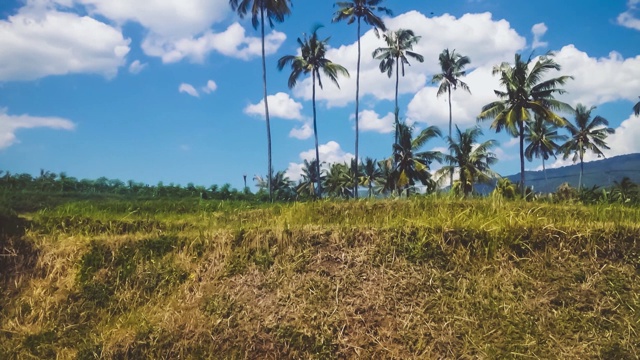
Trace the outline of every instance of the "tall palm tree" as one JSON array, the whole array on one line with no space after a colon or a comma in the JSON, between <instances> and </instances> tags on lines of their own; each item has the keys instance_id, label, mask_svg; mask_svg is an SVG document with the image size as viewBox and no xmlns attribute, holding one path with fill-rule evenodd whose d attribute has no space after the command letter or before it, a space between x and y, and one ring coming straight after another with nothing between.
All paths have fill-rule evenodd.
<instances>
[{"instance_id":1,"label":"tall palm tree","mask_svg":"<svg viewBox=\"0 0 640 360\"><path fill-rule=\"evenodd\" d=\"M381 12L388 15L392 14L391 10L385 7L379 6L384 0L353 0L351 1L343 1L334 3L339 8L334 15L332 22L347 21L347 24L357 23L357 32L358 54L357 63L356 86L355 131L356 129L355 146L355 155L356 163L358 162L359 128L359 87L360 71L361 49L361 22L363 21L367 24L373 26L377 35L379 30L386 31L387 29L382 19L373 12ZM355 198L359 197L358 196L357 190L358 186L358 177L355 175L354 190ZM353 171L354 173L358 170L354 167Z\"/></svg>"},{"instance_id":2,"label":"tall palm tree","mask_svg":"<svg viewBox=\"0 0 640 360\"><path fill-rule=\"evenodd\" d=\"M514 137L519 137L520 143L520 179L521 195L525 197L524 146L524 134L526 125L531 119L531 112L540 115L544 120L563 127L567 121L555 113L555 111L571 111L572 109L569 105L554 98L554 94L562 94L566 92L559 87L565 84L572 76L564 76L543 80L547 72L551 70L560 70L561 66L552 59L553 53L549 53L539 58L531 68L532 57L524 62L520 54L515 54L515 62L513 66L507 62L493 68L493 75L500 75L500 84L504 87L504 91L494 89L494 93L501 99L484 106L477 120L494 119L490 127L499 133L503 128Z\"/></svg>"},{"instance_id":3,"label":"tall palm tree","mask_svg":"<svg viewBox=\"0 0 640 360\"><path fill-rule=\"evenodd\" d=\"M640 101L634 105L633 109L634 113L636 116L640 116Z\"/></svg>"},{"instance_id":4,"label":"tall palm tree","mask_svg":"<svg viewBox=\"0 0 640 360\"><path fill-rule=\"evenodd\" d=\"M302 170L302 179L298 185L296 189L297 195L307 196L315 198L317 194L316 189L317 183L323 180L323 176L318 174L318 169L317 160L314 159L310 162L304 159L304 164Z\"/></svg>"},{"instance_id":5,"label":"tall palm tree","mask_svg":"<svg viewBox=\"0 0 640 360\"><path fill-rule=\"evenodd\" d=\"M374 159L367 157L362 165L362 170L360 178L360 183L363 185L368 187L368 194L369 198L373 198L374 188L374 184L377 184L382 175L382 172L377 163Z\"/></svg>"},{"instance_id":6,"label":"tall palm tree","mask_svg":"<svg viewBox=\"0 0 640 360\"><path fill-rule=\"evenodd\" d=\"M440 82L437 94L437 98L444 93L448 93L449 115L449 131L448 136L452 138L452 101L451 103L452 90L455 90L459 87L468 92L471 93L470 89L466 83L460 80L460 78L466 75L465 67L470 64L470 58L457 53L453 49L450 53L449 49L445 49L439 56L439 62L442 72L433 76L432 79L432 83ZM450 177L450 186L453 186L453 172Z\"/></svg>"},{"instance_id":7,"label":"tall palm tree","mask_svg":"<svg viewBox=\"0 0 640 360\"><path fill-rule=\"evenodd\" d=\"M584 154L588 149L600 157L605 157L601 149L610 149L605 142L607 136L614 133L614 129L608 127L609 123L608 120L600 116L596 116L591 120L591 114L595 107L588 108L582 104L577 104L574 114L575 118L575 125L567 122L566 129L570 132L571 138L559 148L559 152L563 153L563 158L566 159L573 153L573 163L580 159L580 174L579 178L578 189L582 188L583 167L584 161Z\"/></svg>"},{"instance_id":8,"label":"tall palm tree","mask_svg":"<svg viewBox=\"0 0 640 360\"><path fill-rule=\"evenodd\" d=\"M529 143L524 152L526 159L531 162L533 157L540 158L542 159L542 165L545 178L545 182L547 182L547 177L545 163L551 156L556 157L556 153L560 146L556 141L567 141L567 136L558 134L557 127L545 121L537 113L534 118L536 119L525 128L525 141Z\"/></svg>"},{"instance_id":9,"label":"tall palm tree","mask_svg":"<svg viewBox=\"0 0 640 360\"><path fill-rule=\"evenodd\" d=\"M497 145L496 140L488 140L477 145L478 138L484 134L478 126L467 129L463 132L456 126L456 134L455 139L451 137L447 137L447 141L451 155L445 155L444 160L449 163L435 173L441 177L453 174L457 168L459 173L460 188L465 197L472 193L474 183L485 183L498 176L490 168L491 165L495 164L498 160L495 154L489 150Z\"/></svg>"},{"instance_id":10,"label":"tall palm tree","mask_svg":"<svg viewBox=\"0 0 640 360\"><path fill-rule=\"evenodd\" d=\"M390 79L395 69L396 78L395 89L395 122L396 130L394 143L397 143L398 139L397 125L399 121L398 117L399 115L398 96L400 65L403 78L405 74L405 64L410 65L407 57L413 58L421 63L424 62L424 57L417 53L411 51L414 44L417 44L421 37L415 35L412 30L404 29L400 29L395 31L386 33L383 37L388 47L378 47L372 54L373 58L381 61L379 67L381 72L386 72Z\"/></svg>"},{"instance_id":11,"label":"tall palm tree","mask_svg":"<svg viewBox=\"0 0 640 360\"><path fill-rule=\"evenodd\" d=\"M347 199L353 196L352 190L353 178L349 166L345 163L332 163L326 174L324 181L324 184L327 191L328 195L337 198L342 198Z\"/></svg>"},{"instance_id":12,"label":"tall palm tree","mask_svg":"<svg viewBox=\"0 0 640 360\"><path fill-rule=\"evenodd\" d=\"M423 185L427 185L431 177L429 171L431 162L441 160L442 154L436 151L419 151L429 140L441 136L441 132L436 126L430 126L423 130L414 138L413 133L414 128L404 123L399 123L399 142L393 146L393 156L395 164L394 172L395 184L398 191L407 190L408 195L409 189L416 184L416 180L421 182Z\"/></svg>"},{"instance_id":13,"label":"tall palm tree","mask_svg":"<svg viewBox=\"0 0 640 360\"><path fill-rule=\"evenodd\" d=\"M265 46L265 19L269 22L270 27L273 28L275 22L280 23L284 21L285 16L290 15L291 11L291 0L228 0L233 11L237 12L240 18L244 18L250 12L252 24L255 30L260 24L261 30L262 75L263 83L263 91L265 110L265 116L267 131L268 157L268 174L272 174L272 151L270 121L268 104L266 63ZM268 185L269 193L269 201L273 200L272 187ZM270 182L272 178L268 177L267 181Z\"/></svg>"},{"instance_id":14,"label":"tall palm tree","mask_svg":"<svg viewBox=\"0 0 640 360\"><path fill-rule=\"evenodd\" d=\"M301 55L286 55L279 59L277 67L281 70L290 63L292 71L289 78L288 83L289 88L293 88L297 83L298 78L303 74L307 74L311 73L312 79L313 126L315 141L315 145L317 174L320 174L320 167L319 150L317 130L316 95L316 80L321 89L323 88L320 70L339 88L339 84L337 80L339 74L349 77L349 72L343 66L334 63L325 57L328 38L321 40L318 37L317 31L322 26L316 26L313 30L311 37L304 36L304 40L298 38L297 40L300 47ZM317 182L317 196L321 198L321 182Z\"/></svg>"}]
</instances>

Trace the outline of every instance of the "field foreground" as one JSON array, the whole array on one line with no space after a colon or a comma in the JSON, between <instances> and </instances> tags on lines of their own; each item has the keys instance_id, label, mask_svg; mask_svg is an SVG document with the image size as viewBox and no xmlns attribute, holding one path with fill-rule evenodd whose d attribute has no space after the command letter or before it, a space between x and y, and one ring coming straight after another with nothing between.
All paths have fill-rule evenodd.
<instances>
[{"instance_id":1,"label":"field foreground","mask_svg":"<svg viewBox=\"0 0 640 360\"><path fill-rule=\"evenodd\" d=\"M636 359L640 357L640 209L615 205L579 205L421 198L401 201L317 202L261 206L228 202L122 201L76 202L45 211L0 217L0 359L77 359L376 358L489 358Z\"/></svg>"}]
</instances>

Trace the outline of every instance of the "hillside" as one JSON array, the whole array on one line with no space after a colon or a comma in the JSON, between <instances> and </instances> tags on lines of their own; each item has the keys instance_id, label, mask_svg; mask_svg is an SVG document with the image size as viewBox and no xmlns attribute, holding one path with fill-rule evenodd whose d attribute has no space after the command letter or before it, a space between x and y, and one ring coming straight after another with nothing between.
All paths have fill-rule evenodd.
<instances>
[{"instance_id":1,"label":"hillside","mask_svg":"<svg viewBox=\"0 0 640 360\"><path fill-rule=\"evenodd\" d=\"M348 359L511 358L631 359L640 357L640 209L626 206L502 202L495 199L460 200L431 197L401 200L254 205L221 201L142 202L100 201L68 203L57 208L0 219L0 359L244 359Z\"/></svg>"}]
</instances>

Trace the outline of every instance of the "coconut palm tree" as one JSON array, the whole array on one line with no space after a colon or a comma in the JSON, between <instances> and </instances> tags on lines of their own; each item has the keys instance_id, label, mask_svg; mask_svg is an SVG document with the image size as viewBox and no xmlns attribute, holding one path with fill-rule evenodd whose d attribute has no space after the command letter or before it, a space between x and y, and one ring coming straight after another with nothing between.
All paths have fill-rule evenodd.
<instances>
[{"instance_id":1,"label":"coconut palm tree","mask_svg":"<svg viewBox=\"0 0 640 360\"><path fill-rule=\"evenodd\" d=\"M406 190L408 196L410 187L413 187L418 180L424 185L428 185L431 177L429 170L432 162L441 160L442 154L436 151L419 151L429 140L441 136L441 132L436 126L430 126L423 130L414 138L413 135L414 128L409 126L405 123L399 123L399 138L398 143L393 145L393 158L395 163L394 172L394 177L396 188L399 192Z\"/></svg>"},{"instance_id":2,"label":"coconut palm tree","mask_svg":"<svg viewBox=\"0 0 640 360\"><path fill-rule=\"evenodd\" d=\"M324 186L327 191L328 195L337 198L342 198L347 199L353 196L352 190L353 178L349 166L345 163L333 163L327 172L324 181Z\"/></svg>"},{"instance_id":3,"label":"coconut palm tree","mask_svg":"<svg viewBox=\"0 0 640 360\"><path fill-rule=\"evenodd\" d=\"M319 181L323 181L324 177L318 175L318 171L317 160L313 159L311 162L304 160L302 171L302 179L296 188L298 195L304 196L308 196L312 198L315 198L317 194L316 189L317 184Z\"/></svg>"},{"instance_id":4,"label":"coconut palm tree","mask_svg":"<svg viewBox=\"0 0 640 360\"><path fill-rule=\"evenodd\" d=\"M640 116L640 101L634 105L633 109L634 113L636 116Z\"/></svg>"},{"instance_id":5,"label":"coconut palm tree","mask_svg":"<svg viewBox=\"0 0 640 360\"><path fill-rule=\"evenodd\" d=\"M339 88L339 84L337 80L339 74L349 77L349 72L343 66L334 63L325 57L328 38L321 40L318 37L317 31L322 26L315 26L310 37L305 34L303 40L299 38L297 40L300 47L301 55L286 55L279 59L277 67L281 70L290 63L292 71L289 78L288 83L289 88L293 88L297 83L298 78L303 74L307 74L311 73L312 79L313 128L314 132L315 144L317 174L320 174L320 165L317 129L316 94L316 81L322 90L323 87L320 70ZM321 197L321 182L319 182L316 191L318 197Z\"/></svg>"},{"instance_id":6,"label":"coconut palm tree","mask_svg":"<svg viewBox=\"0 0 640 360\"><path fill-rule=\"evenodd\" d=\"M444 93L448 93L449 115L449 131L448 136L452 137L452 104L451 100L452 90L455 90L459 87L468 92L471 93L470 89L466 83L460 80L460 78L466 75L465 67L470 64L470 58L457 53L453 49L450 53L449 49L445 49L439 56L439 62L442 72L433 76L432 79L432 83L440 83L437 94L437 98ZM453 174L451 174L450 181L450 185L453 186Z\"/></svg>"},{"instance_id":7,"label":"coconut palm tree","mask_svg":"<svg viewBox=\"0 0 640 360\"><path fill-rule=\"evenodd\" d=\"M417 44L421 37L415 35L412 30L404 29L400 29L395 31L386 33L383 37L388 47L378 47L372 54L373 58L381 61L379 67L382 73L386 72L390 79L395 69L396 78L395 89L395 122L396 130L394 143L397 143L398 139L397 125L399 121L398 116L399 116L398 95L400 66L402 71L403 78L405 74L405 65L410 65L408 57L414 59L420 63L424 62L424 57L418 53L412 52L413 45Z\"/></svg>"},{"instance_id":8,"label":"coconut palm tree","mask_svg":"<svg viewBox=\"0 0 640 360\"><path fill-rule=\"evenodd\" d=\"M286 175L284 171L279 171L272 175L270 180L268 180L264 177L256 175L254 178L257 187L262 190L267 190L267 188L270 184L274 200L289 201L294 199L295 190L292 187L293 183ZM222 188L220 192L225 192Z\"/></svg>"},{"instance_id":9,"label":"coconut palm tree","mask_svg":"<svg viewBox=\"0 0 640 360\"><path fill-rule=\"evenodd\" d=\"M545 163L551 156L556 157L556 153L560 146L556 141L567 141L567 136L558 134L557 128L551 123L545 121L537 113L534 118L536 119L525 128L525 141L529 143L524 152L526 159L531 162L533 157L540 158L542 159L542 165L546 183L547 177Z\"/></svg>"},{"instance_id":10,"label":"coconut palm tree","mask_svg":"<svg viewBox=\"0 0 640 360\"><path fill-rule=\"evenodd\" d=\"M267 93L267 80L266 67L265 44L265 19L269 22L270 27L273 28L275 22L280 23L284 21L285 16L290 15L291 11L291 0L228 0L231 7L242 19L250 12L252 24L255 30L260 24L261 30L262 71L264 104L265 106L265 116L267 131L268 157L268 174L273 174L272 163L272 152L270 122ZM273 201L272 187L268 185L269 193L269 200ZM270 182L272 178L268 177L267 181Z\"/></svg>"},{"instance_id":11,"label":"coconut palm tree","mask_svg":"<svg viewBox=\"0 0 640 360\"><path fill-rule=\"evenodd\" d=\"M344 1L335 3L339 8L335 13L332 22L347 21L347 24L357 23L357 33L358 55L357 60L355 112L355 128L356 132L355 141L355 156L356 162L358 162L359 128L359 88L360 71L361 49L361 22L363 21L367 24L373 26L377 36L378 30L386 31L387 29L382 19L373 12L381 12L388 15L392 14L391 10L385 7L379 6L384 0L353 0L351 1ZM357 199L358 178L359 177L355 176L354 191L355 196ZM358 170L354 167L353 171L354 173Z\"/></svg>"},{"instance_id":12,"label":"coconut palm tree","mask_svg":"<svg viewBox=\"0 0 640 360\"><path fill-rule=\"evenodd\" d=\"M565 128L570 132L571 138L559 148L559 152L563 153L563 159L567 159L572 154L574 164L578 159L580 162L580 174L579 178L578 189L582 189L582 184L584 157L585 152L589 150L594 153L599 157L605 157L601 149L610 149L605 142L607 136L614 133L614 129L608 127L609 123L608 120L600 116L596 116L591 120L591 114L595 107L588 108L582 104L578 104L574 110L575 124L567 123Z\"/></svg>"},{"instance_id":13,"label":"coconut palm tree","mask_svg":"<svg viewBox=\"0 0 640 360\"><path fill-rule=\"evenodd\" d=\"M551 70L560 70L561 66L552 59L553 52L539 58L531 68L532 58L524 61L520 54L515 54L515 62L513 66L507 62L493 68L493 75L500 75L500 84L504 87L504 91L500 90L493 90L500 99L484 106L477 120L493 119L491 126L497 133L504 129L514 137L519 137L520 143L519 153L520 157L520 181L521 195L525 197L524 146L524 134L526 125L532 118L531 113L539 114L544 120L563 127L567 121L555 113L558 111L569 111L573 109L567 104L555 99L553 95L566 93L560 87L573 77L563 76L543 80L547 72Z\"/></svg>"},{"instance_id":14,"label":"coconut palm tree","mask_svg":"<svg viewBox=\"0 0 640 360\"><path fill-rule=\"evenodd\" d=\"M373 198L374 188L374 184L377 184L382 175L382 172L377 163L374 159L367 157L362 165L362 169L360 179L361 184L368 187L368 194L369 198Z\"/></svg>"},{"instance_id":15,"label":"coconut palm tree","mask_svg":"<svg viewBox=\"0 0 640 360\"><path fill-rule=\"evenodd\" d=\"M456 134L455 138L447 137L447 141L451 155L444 155L444 159L448 164L435 173L441 178L454 173L457 169L459 173L460 190L465 197L472 193L474 183L487 183L493 178L497 177L497 174L490 169L491 165L495 164L498 160L495 154L489 150L497 145L496 140L488 140L479 144L477 142L479 137L483 135L482 130L478 126L467 129L463 132L456 126Z\"/></svg>"}]
</instances>

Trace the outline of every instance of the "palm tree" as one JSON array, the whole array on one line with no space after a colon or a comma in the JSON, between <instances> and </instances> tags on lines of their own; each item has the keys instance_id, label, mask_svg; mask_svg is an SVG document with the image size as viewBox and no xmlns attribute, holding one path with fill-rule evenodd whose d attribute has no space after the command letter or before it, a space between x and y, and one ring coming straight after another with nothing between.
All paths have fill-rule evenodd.
<instances>
[{"instance_id":1,"label":"palm tree","mask_svg":"<svg viewBox=\"0 0 640 360\"><path fill-rule=\"evenodd\" d=\"M379 29L386 32L387 29L382 19L374 14L375 11L381 12L391 16L392 11L385 7L379 6L383 0L353 0L351 1L337 2L338 10L334 15L332 22L345 21L349 24L357 22L357 33L358 53L357 64L356 87L355 130L356 130L355 145L355 158L358 163L359 126L359 87L360 71L361 49L361 20L373 27L377 35ZM355 175L354 190L355 197L357 198L358 178ZM354 173L358 170L354 167L353 171Z\"/></svg>"},{"instance_id":2,"label":"palm tree","mask_svg":"<svg viewBox=\"0 0 640 360\"><path fill-rule=\"evenodd\" d=\"M373 197L374 188L374 184L377 184L382 175L382 172L377 163L374 159L367 157L362 165L362 172L359 180L361 184L368 187L368 194L369 198Z\"/></svg>"},{"instance_id":3,"label":"palm tree","mask_svg":"<svg viewBox=\"0 0 640 360\"><path fill-rule=\"evenodd\" d=\"M387 159L379 161L377 164L379 170L381 174L377 181L375 183L375 191L379 194L388 194L393 192L396 189L394 177L395 179L393 163L393 157Z\"/></svg>"},{"instance_id":4,"label":"palm tree","mask_svg":"<svg viewBox=\"0 0 640 360\"><path fill-rule=\"evenodd\" d=\"M525 141L529 143L524 152L526 159L531 162L533 157L540 158L542 159L542 165L545 178L545 182L547 182L547 177L545 165L545 161L549 159L552 156L556 157L556 152L560 146L556 141L567 141L567 136L558 134L557 127L545 121L537 113L535 116L535 121L527 126L525 130Z\"/></svg>"},{"instance_id":5,"label":"palm tree","mask_svg":"<svg viewBox=\"0 0 640 360\"><path fill-rule=\"evenodd\" d=\"M265 51L265 20L268 20L270 27L273 28L275 22L280 23L284 21L285 16L290 15L291 11L291 0L228 0L233 11L237 12L240 18L244 18L249 12L251 15L252 24L255 30L260 24L261 28L261 40L263 83L263 92L265 108L265 115L267 131L268 155L268 174L272 174L272 152L270 122L267 94L266 60ZM268 185L269 193L269 200L273 201L272 187ZM267 181L271 181L270 176Z\"/></svg>"},{"instance_id":6,"label":"palm tree","mask_svg":"<svg viewBox=\"0 0 640 360\"><path fill-rule=\"evenodd\" d=\"M322 40L318 39L317 30L322 26L316 26L313 30L311 37L304 36L304 40L297 39L301 52L300 56L288 55L284 56L278 60L278 69L281 70L289 63L292 70L288 82L289 89L295 86L300 75L311 73L312 79L313 126L314 131L317 173L320 174L319 148L317 130L316 101L316 80L322 90L323 86L320 74L320 69L339 89L339 84L337 80L338 75L341 74L348 77L350 73L342 66L334 63L325 57L326 53L326 48L329 38ZM317 182L317 196L321 198L321 182Z\"/></svg>"},{"instance_id":7,"label":"palm tree","mask_svg":"<svg viewBox=\"0 0 640 360\"><path fill-rule=\"evenodd\" d=\"M486 183L497 176L490 168L491 165L495 164L498 160L495 154L489 150L497 145L496 140L489 140L477 145L478 138L484 134L478 126L467 129L463 132L456 126L456 138L447 137L447 141L451 155L444 156L445 161L450 163L436 172L441 178L447 175L452 175L456 169L459 171L459 177L460 189L463 193L465 197L472 193L474 183Z\"/></svg>"},{"instance_id":8,"label":"palm tree","mask_svg":"<svg viewBox=\"0 0 640 360\"><path fill-rule=\"evenodd\" d=\"M431 177L429 172L430 164L434 161L440 161L442 154L436 151L419 151L428 140L441 136L441 132L436 126L430 126L420 132L417 137L413 138L413 128L404 123L400 123L398 127L399 135L399 142L393 146L393 156L395 164L394 173L394 178L396 187L399 192L406 190L408 195L410 187L414 186L417 179L424 185L428 184Z\"/></svg>"},{"instance_id":9,"label":"palm tree","mask_svg":"<svg viewBox=\"0 0 640 360\"><path fill-rule=\"evenodd\" d=\"M625 176L621 180L620 182L614 180L614 186L611 193L614 199L623 203L626 203L632 201L638 197L638 185L634 183L630 178Z\"/></svg>"},{"instance_id":10,"label":"palm tree","mask_svg":"<svg viewBox=\"0 0 640 360\"><path fill-rule=\"evenodd\" d=\"M459 87L468 92L471 93L467 84L459 79L466 75L465 67L470 64L470 58L456 53L454 48L450 53L449 49L445 49L439 56L439 62L442 72L433 76L432 79L432 83L440 82L437 94L437 98L444 93L448 93L449 115L449 131L448 136L452 138L452 111L451 92ZM453 172L450 177L450 186L453 186Z\"/></svg>"},{"instance_id":11,"label":"palm tree","mask_svg":"<svg viewBox=\"0 0 640 360\"><path fill-rule=\"evenodd\" d=\"M636 116L640 116L640 101L634 105L633 109L634 113Z\"/></svg>"},{"instance_id":12,"label":"palm tree","mask_svg":"<svg viewBox=\"0 0 640 360\"><path fill-rule=\"evenodd\" d=\"M579 178L578 189L582 188L583 167L584 161L584 154L588 149L600 157L605 157L601 149L610 149L605 142L607 136L614 133L614 129L608 127L608 120L600 116L595 116L591 121L591 112L597 107L593 106L588 109L582 104L578 104L575 109L575 124L567 123L566 128L570 131L571 138L559 148L559 152L563 152L563 159L567 159L572 152L574 154L572 161L575 163L579 158L580 162L580 174Z\"/></svg>"},{"instance_id":13,"label":"palm tree","mask_svg":"<svg viewBox=\"0 0 640 360\"><path fill-rule=\"evenodd\" d=\"M402 29L393 32L389 32L383 36L387 46L378 48L372 53L373 58L381 61L379 67L382 73L386 72L389 78L391 77L395 67L396 78L395 89L395 122L396 130L394 143L397 143L398 139L397 125L399 121L398 117L399 115L398 96L400 64L403 78L405 74L405 64L410 65L407 56L416 60L422 63L425 58L421 55L411 51L414 45L420 40L421 36L416 36L412 30Z\"/></svg>"},{"instance_id":14,"label":"palm tree","mask_svg":"<svg viewBox=\"0 0 640 360\"><path fill-rule=\"evenodd\" d=\"M267 186L271 186L270 192L273 194L273 200L279 200L286 201L293 200L295 192L292 188L293 183L286 175L284 171L279 171L275 174L272 174L271 179L265 179L264 177L256 175L254 178L257 187L262 190L267 190ZM224 192L224 186L221 192Z\"/></svg>"},{"instance_id":15,"label":"palm tree","mask_svg":"<svg viewBox=\"0 0 640 360\"><path fill-rule=\"evenodd\" d=\"M353 196L351 185L353 184L352 174L349 167L346 163L332 163L326 174L324 184L328 194L333 197L347 199Z\"/></svg>"},{"instance_id":16,"label":"palm tree","mask_svg":"<svg viewBox=\"0 0 640 360\"><path fill-rule=\"evenodd\" d=\"M310 162L304 159L304 164L302 170L302 179L298 185L295 191L300 195L305 196L309 196L315 198L317 194L316 190L315 190L318 182L323 180L325 178L322 176L318 176L318 172L317 160L313 160Z\"/></svg>"},{"instance_id":17,"label":"palm tree","mask_svg":"<svg viewBox=\"0 0 640 360\"><path fill-rule=\"evenodd\" d=\"M572 109L569 105L554 98L554 94L562 94L566 92L558 86L564 85L572 76L564 76L543 80L546 73L550 70L560 70L561 66L552 59L553 53L549 53L538 59L530 70L532 58L523 61L520 54L515 54L515 64L503 63L493 68L493 75L500 75L500 83L506 91L494 90L495 94L501 99L484 106L477 120L494 119L490 127L499 133L503 128L514 137L519 137L520 143L520 181L521 195L525 197L524 146L524 133L526 125L531 119L531 112L538 114L544 119L558 126L564 126L567 121L555 113L555 111L571 111Z\"/></svg>"}]
</instances>

